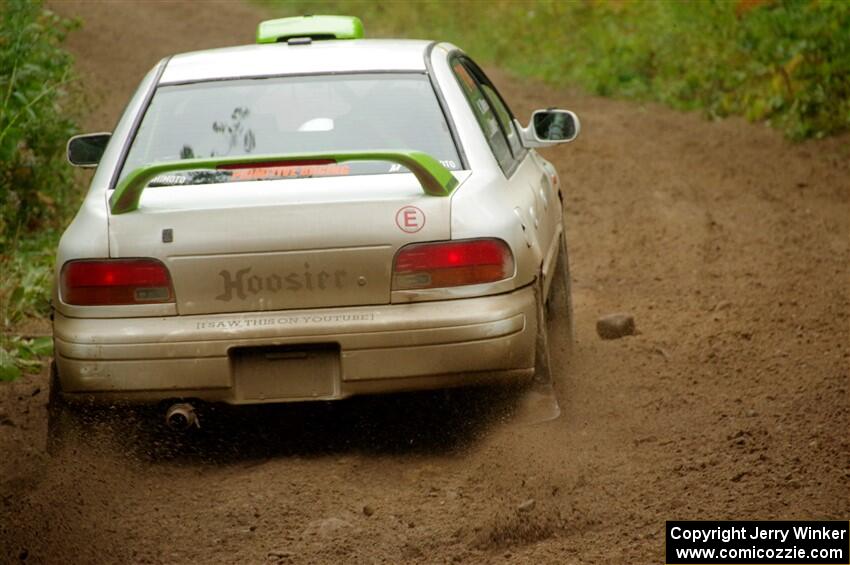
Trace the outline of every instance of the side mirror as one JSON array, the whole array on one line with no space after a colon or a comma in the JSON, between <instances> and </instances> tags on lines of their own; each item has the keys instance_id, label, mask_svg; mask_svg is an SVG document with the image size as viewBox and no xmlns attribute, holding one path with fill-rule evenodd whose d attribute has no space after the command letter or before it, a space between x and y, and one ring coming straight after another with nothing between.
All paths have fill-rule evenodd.
<instances>
[{"instance_id":1,"label":"side mirror","mask_svg":"<svg viewBox=\"0 0 850 565\"><path fill-rule=\"evenodd\" d=\"M545 110L537 110L533 112L529 126L524 128L515 120L517 128L521 133L523 144L527 147L544 147L572 141L577 137L580 131L580 121L576 114L569 110L557 109L549 109Z\"/></svg>"},{"instance_id":2,"label":"side mirror","mask_svg":"<svg viewBox=\"0 0 850 565\"><path fill-rule=\"evenodd\" d=\"M73 136L67 143L67 159L71 165L81 167L91 168L97 166L104 152L111 137L111 133L96 133Z\"/></svg>"}]
</instances>

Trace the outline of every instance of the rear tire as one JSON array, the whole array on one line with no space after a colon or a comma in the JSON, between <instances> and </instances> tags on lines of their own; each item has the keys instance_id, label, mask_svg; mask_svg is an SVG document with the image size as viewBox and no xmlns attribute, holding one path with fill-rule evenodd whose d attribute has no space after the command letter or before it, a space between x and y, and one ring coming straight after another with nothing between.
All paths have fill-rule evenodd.
<instances>
[{"instance_id":1,"label":"rear tire","mask_svg":"<svg viewBox=\"0 0 850 565\"><path fill-rule=\"evenodd\" d=\"M548 310L545 298L543 295L543 281L541 276L535 284L535 298L537 313L537 322L535 352L535 362L534 383L551 383L551 365L549 347L549 335Z\"/></svg>"},{"instance_id":2,"label":"rear tire","mask_svg":"<svg viewBox=\"0 0 850 565\"><path fill-rule=\"evenodd\" d=\"M548 383L552 380L550 351L551 347L551 337L560 338L564 336L568 351L572 348L574 333L573 312L568 253L563 235L560 239L559 250L548 297L543 298L543 282L542 275L535 286L538 325L537 332L535 362L535 383Z\"/></svg>"},{"instance_id":3,"label":"rear tire","mask_svg":"<svg viewBox=\"0 0 850 565\"><path fill-rule=\"evenodd\" d=\"M73 425L74 416L71 409L62 397L57 367L55 361L51 361L50 368L50 382L49 399L47 409L47 435L46 450L49 455L56 455L61 451L66 441L68 432Z\"/></svg>"},{"instance_id":4,"label":"rear tire","mask_svg":"<svg viewBox=\"0 0 850 565\"><path fill-rule=\"evenodd\" d=\"M553 376L550 352L550 327L547 303L544 292L542 275L534 284L535 300L537 312L534 377L519 399L514 416L516 421L525 424L532 424L550 421L560 416L560 409L553 385Z\"/></svg>"},{"instance_id":5,"label":"rear tire","mask_svg":"<svg viewBox=\"0 0 850 565\"><path fill-rule=\"evenodd\" d=\"M548 319L550 326L557 335L566 335L567 348L571 348L575 338L574 313L571 290L571 279L568 252L563 234L560 240L558 256L553 275L549 296L547 302Z\"/></svg>"}]
</instances>

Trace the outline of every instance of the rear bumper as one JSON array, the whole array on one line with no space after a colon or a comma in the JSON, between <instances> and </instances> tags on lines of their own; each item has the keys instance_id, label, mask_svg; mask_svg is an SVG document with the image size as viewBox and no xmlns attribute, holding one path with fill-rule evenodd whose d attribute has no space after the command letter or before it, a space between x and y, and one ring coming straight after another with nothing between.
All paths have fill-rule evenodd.
<instances>
[{"instance_id":1,"label":"rear bumper","mask_svg":"<svg viewBox=\"0 0 850 565\"><path fill-rule=\"evenodd\" d=\"M533 287L527 287L510 293L493 296L434 302L295 311L118 319L69 318L56 313L54 323L55 351L61 387L66 398L108 401L147 402L176 397L241 404L334 399L360 394L459 386L507 378L529 378L533 373L536 324L536 313ZM293 346L322 343L339 349L338 361L320 377L328 384L305 393L304 380L288 391L283 371L271 369L260 375L252 372L250 388L243 385L244 374L237 370L233 351L252 347ZM255 394L265 387L269 394Z\"/></svg>"}]
</instances>

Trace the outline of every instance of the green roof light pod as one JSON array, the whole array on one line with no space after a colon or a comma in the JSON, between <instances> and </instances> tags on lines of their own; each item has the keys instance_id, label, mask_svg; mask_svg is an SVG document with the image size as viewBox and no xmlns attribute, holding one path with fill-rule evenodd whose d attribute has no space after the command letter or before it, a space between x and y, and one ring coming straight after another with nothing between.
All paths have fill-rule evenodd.
<instances>
[{"instance_id":1,"label":"green roof light pod","mask_svg":"<svg viewBox=\"0 0 850 565\"><path fill-rule=\"evenodd\" d=\"M257 44L282 42L292 38L308 37L314 39L359 39L364 37L364 31L362 22L359 18L351 16L325 15L293 17L263 21L258 25L257 34Z\"/></svg>"},{"instance_id":2,"label":"green roof light pod","mask_svg":"<svg viewBox=\"0 0 850 565\"><path fill-rule=\"evenodd\" d=\"M335 162L358 161L385 161L402 165L411 171L417 178L426 194L433 196L449 196L459 183L452 173L433 157L425 153L411 150L379 150L366 152L320 153L292 155L244 155L240 156L192 159L157 163L137 168L125 177L116 187L110 199L110 209L113 214L123 214L138 209L141 195L148 183L156 177L164 173L190 170L215 169L220 166L260 164L274 162L317 160L330 160Z\"/></svg>"}]
</instances>

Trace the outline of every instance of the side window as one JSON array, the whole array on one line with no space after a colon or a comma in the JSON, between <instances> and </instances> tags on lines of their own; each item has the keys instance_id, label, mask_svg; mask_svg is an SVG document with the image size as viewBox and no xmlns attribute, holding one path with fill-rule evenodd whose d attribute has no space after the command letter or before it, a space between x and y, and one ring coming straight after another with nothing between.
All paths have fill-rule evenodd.
<instances>
[{"instance_id":1,"label":"side window","mask_svg":"<svg viewBox=\"0 0 850 565\"><path fill-rule=\"evenodd\" d=\"M491 84L485 82L482 87L487 97L491 102L496 111L497 116L507 137L512 152L515 158L519 158L524 150L521 141L513 123L512 115L500 96Z\"/></svg>"},{"instance_id":2,"label":"side window","mask_svg":"<svg viewBox=\"0 0 850 565\"><path fill-rule=\"evenodd\" d=\"M504 133L496 112L481 87L479 83L465 65L461 61L456 59L452 64L452 68L467 98L488 143L501 168L506 171L512 167L514 160L508 141Z\"/></svg>"}]
</instances>

